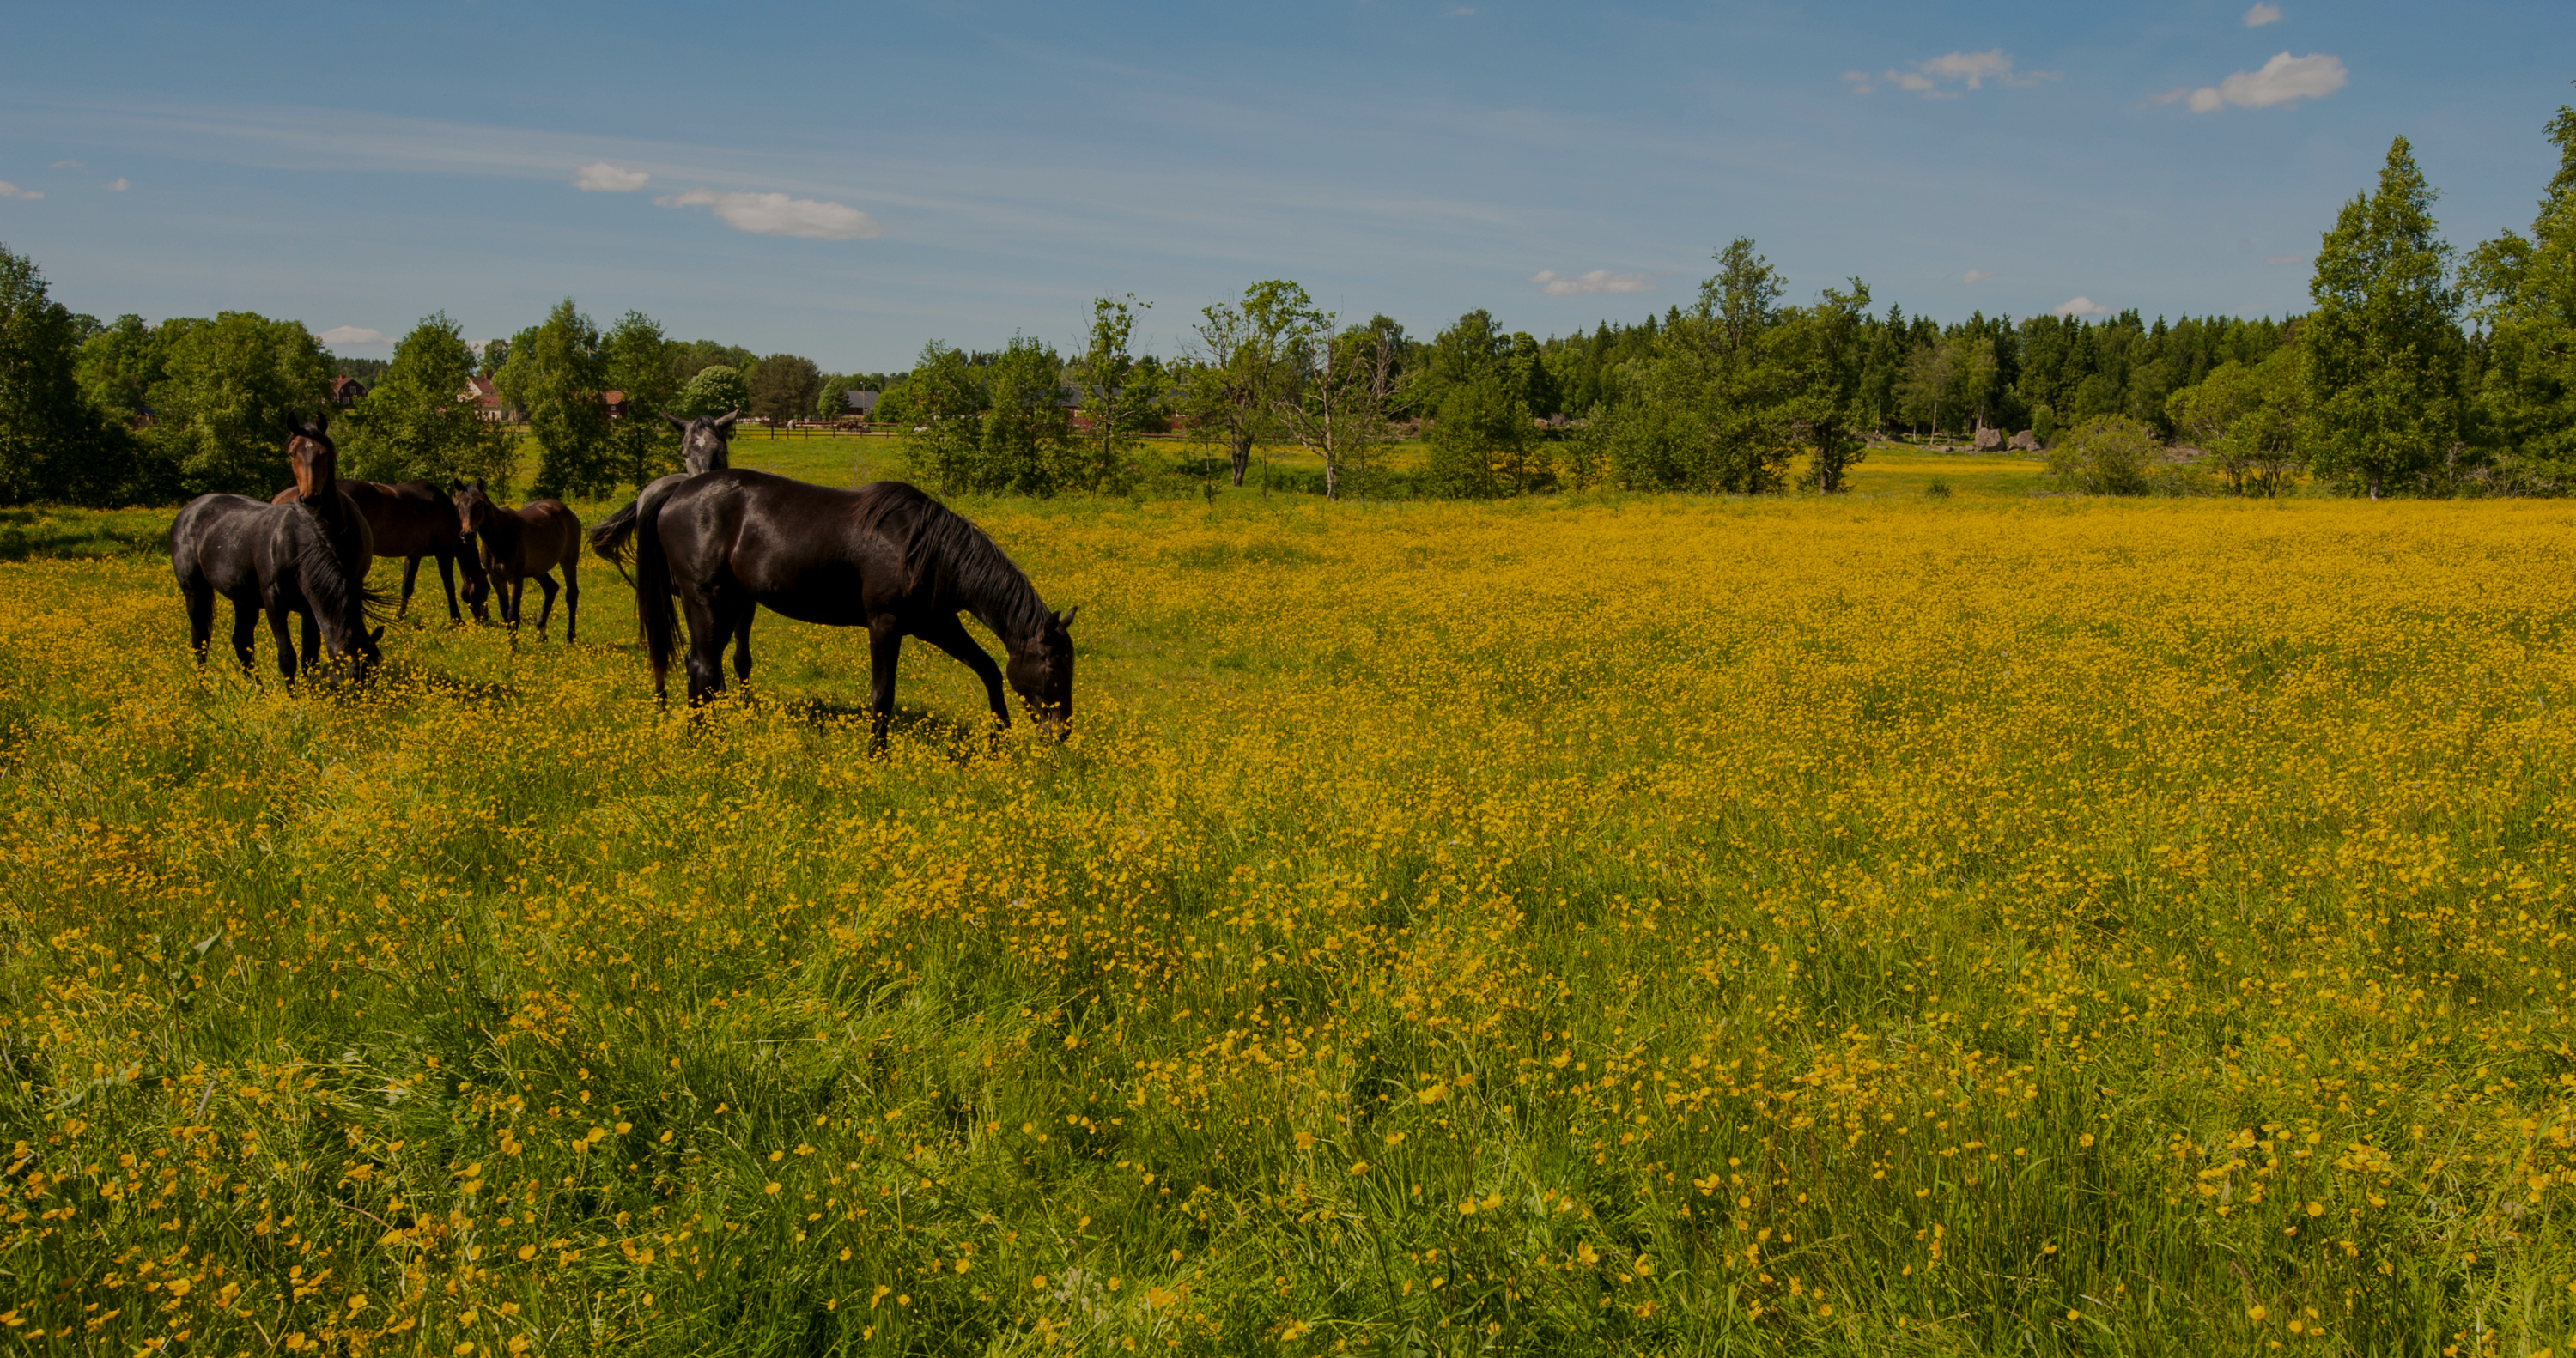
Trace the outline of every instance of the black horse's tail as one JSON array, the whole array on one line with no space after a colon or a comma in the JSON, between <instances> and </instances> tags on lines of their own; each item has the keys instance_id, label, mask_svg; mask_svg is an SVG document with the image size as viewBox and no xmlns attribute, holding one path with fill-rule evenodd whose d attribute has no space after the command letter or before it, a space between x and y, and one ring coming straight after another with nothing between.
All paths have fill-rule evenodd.
<instances>
[{"instance_id":1,"label":"black horse's tail","mask_svg":"<svg viewBox=\"0 0 2576 1358\"><path fill-rule=\"evenodd\" d=\"M621 508L588 530L588 541L595 554L615 566L625 575L633 548L633 539L638 521L640 496L639 500Z\"/></svg>"},{"instance_id":2,"label":"black horse's tail","mask_svg":"<svg viewBox=\"0 0 2576 1358\"><path fill-rule=\"evenodd\" d=\"M635 584L641 633L657 693L667 699L666 676L674 648L676 620L668 561L659 536L659 520L667 497L654 497L650 503L632 506L628 531L634 542L636 561ZM592 541L596 547L599 538L595 529Z\"/></svg>"}]
</instances>

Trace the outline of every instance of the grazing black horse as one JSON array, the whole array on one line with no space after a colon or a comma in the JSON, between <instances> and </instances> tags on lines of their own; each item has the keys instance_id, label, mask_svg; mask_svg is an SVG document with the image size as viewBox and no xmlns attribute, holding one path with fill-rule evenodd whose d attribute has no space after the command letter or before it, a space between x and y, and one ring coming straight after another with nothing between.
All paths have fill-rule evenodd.
<instances>
[{"instance_id":1,"label":"grazing black horse","mask_svg":"<svg viewBox=\"0 0 2576 1358\"><path fill-rule=\"evenodd\" d=\"M299 668L287 621L290 613L303 616L304 665L309 668L328 660L362 674L381 658L376 645L384 629L368 627L383 598L364 584L374 554L367 519L336 483L336 450L321 424L290 421L287 449L297 485L294 499L275 505L228 493L201 495L182 509L172 529L172 566L187 605L193 651L201 665L207 656L217 595L230 599L235 606L233 649L246 671L254 665L250 640L257 610L266 612L278 648L280 673L291 684Z\"/></svg>"},{"instance_id":2,"label":"grazing black horse","mask_svg":"<svg viewBox=\"0 0 2576 1358\"><path fill-rule=\"evenodd\" d=\"M967 665L984 683L992 712L1005 728L1011 720L1003 692L1004 675L968 633L957 615L971 612L1006 648L1008 681L1043 727L1060 736L1071 718L1074 653L1068 629L1076 610L1052 613L1016 565L977 527L909 484L881 481L848 492L748 470L723 470L687 479L661 495L641 498L637 518L637 590L642 632L657 691L667 699L666 676L675 643L674 593L689 616L688 684L693 705L723 690L723 646L746 629L756 605L808 623L869 628L875 744L885 745L902 637L917 636ZM748 653L738 653L738 673L748 676Z\"/></svg>"},{"instance_id":3,"label":"grazing black horse","mask_svg":"<svg viewBox=\"0 0 2576 1358\"><path fill-rule=\"evenodd\" d=\"M740 412L730 411L720 417L698 417L686 420L666 412L661 416L681 431L684 471L666 475L640 488L636 500L611 514L588 531L588 539L595 553L626 574L639 506L649 497L657 497L689 477L730 468L729 437Z\"/></svg>"}]
</instances>

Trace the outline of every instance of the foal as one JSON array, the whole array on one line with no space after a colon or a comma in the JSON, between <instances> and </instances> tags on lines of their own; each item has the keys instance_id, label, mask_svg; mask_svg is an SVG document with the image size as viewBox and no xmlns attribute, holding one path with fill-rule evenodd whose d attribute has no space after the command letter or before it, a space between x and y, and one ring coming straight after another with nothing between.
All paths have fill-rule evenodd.
<instances>
[{"instance_id":1,"label":"foal","mask_svg":"<svg viewBox=\"0 0 2576 1358\"><path fill-rule=\"evenodd\" d=\"M550 572L560 565L564 575L568 644L576 639L579 590L576 571L582 535L578 518L557 499L532 501L513 511L497 505L488 497L482 479L454 486L454 502L462 532L479 539L483 565L490 583L468 582L466 596L479 621L485 618L484 599L497 593L505 622L515 631L521 620L521 600L526 580L533 577L544 593L537 630L542 639L558 589Z\"/></svg>"}]
</instances>

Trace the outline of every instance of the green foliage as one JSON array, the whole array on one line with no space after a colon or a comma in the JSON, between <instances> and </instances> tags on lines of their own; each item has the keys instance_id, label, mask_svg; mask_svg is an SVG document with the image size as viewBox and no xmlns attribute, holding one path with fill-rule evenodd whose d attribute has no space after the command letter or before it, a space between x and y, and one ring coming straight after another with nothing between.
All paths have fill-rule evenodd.
<instances>
[{"instance_id":1,"label":"green foliage","mask_svg":"<svg viewBox=\"0 0 2576 1358\"><path fill-rule=\"evenodd\" d=\"M703 370L716 366L724 366L739 372L747 372L757 364L756 356L746 348L703 339L684 343L674 341L667 353L667 362L672 379L684 384ZM747 404L739 407L727 407L748 410ZM722 414L722 409L708 413Z\"/></svg>"},{"instance_id":2,"label":"green foliage","mask_svg":"<svg viewBox=\"0 0 2576 1358\"><path fill-rule=\"evenodd\" d=\"M677 399L677 412L684 417L719 416L730 411L749 411L751 400L750 385L740 371L730 366L714 365L699 370L687 380Z\"/></svg>"},{"instance_id":3,"label":"green foliage","mask_svg":"<svg viewBox=\"0 0 2576 1358\"><path fill-rule=\"evenodd\" d=\"M986 383L987 410L983 415L976 481L970 489L1043 496L1085 486L1089 469L1081 449L1073 444L1070 417L1061 380L1062 361L1052 347L1029 337L1015 336L990 367Z\"/></svg>"},{"instance_id":4,"label":"green foliage","mask_svg":"<svg viewBox=\"0 0 2576 1358\"><path fill-rule=\"evenodd\" d=\"M609 423L602 394L609 386L598 327L566 297L553 308L546 322L516 339L495 383L505 404L526 410L530 431L539 448L539 462L531 489L533 496L603 495L620 475L609 437Z\"/></svg>"},{"instance_id":5,"label":"green foliage","mask_svg":"<svg viewBox=\"0 0 2576 1358\"><path fill-rule=\"evenodd\" d=\"M1086 489L1114 490L1131 482L1137 470L1133 462L1139 435L1161 424L1162 372L1158 365L1130 353L1135 311L1146 308L1129 294L1124 300L1096 297L1088 347L1068 365L1088 428L1083 435L1085 462L1081 475Z\"/></svg>"},{"instance_id":6,"label":"green foliage","mask_svg":"<svg viewBox=\"0 0 2576 1358\"><path fill-rule=\"evenodd\" d=\"M1296 383L1288 349L1291 331L1314 310L1304 288L1287 280L1266 280L1249 286L1240 304L1217 303L1205 308L1193 329L1193 361L1181 391L1181 408L1193 431L1227 449L1233 486L1243 486L1252 452L1259 440L1276 435L1279 400Z\"/></svg>"},{"instance_id":7,"label":"green foliage","mask_svg":"<svg viewBox=\"0 0 2576 1358\"><path fill-rule=\"evenodd\" d=\"M85 394L78 373L83 328L66 308L50 299L43 277L31 260L0 247L0 500L15 504L39 499L110 505L140 491L135 445L118 412L104 409Z\"/></svg>"},{"instance_id":8,"label":"green foliage","mask_svg":"<svg viewBox=\"0 0 2576 1358\"><path fill-rule=\"evenodd\" d=\"M2528 241L2510 230L2475 250L2463 266L2463 282L2487 331L2473 399L2476 440L2497 459L2498 489L2565 493L2576 486L2576 108L2562 106L2547 128L2561 155L2560 166L2544 195Z\"/></svg>"},{"instance_id":9,"label":"green foliage","mask_svg":"<svg viewBox=\"0 0 2576 1358\"><path fill-rule=\"evenodd\" d=\"M628 416L611 422L608 435L610 459L618 477L638 487L663 474L681 469L678 432L661 416L676 409L680 395L681 381L672 375L669 360L671 347L657 322L637 311L628 311L602 339L601 355L607 387L625 393Z\"/></svg>"},{"instance_id":10,"label":"green foliage","mask_svg":"<svg viewBox=\"0 0 2576 1358\"><path fill-rule=\"evenodd\" d=\"M2311 467L2330 479L2378 498L2387 490L2422 486L2450 455L2462 434L2461 383L2464 346L2456 321L2461 297L2449 278L2451 248L2441 240L2431 209L2435 197L2401 136L2392 143L2376 192L2348 202L2320 247L2310 290L2316 306L2300 335L2305 403L2300 436Z\"/></svg>"},{"instance_id":11,"label":"green foliage","mask_svg":"<svg viewBox=\"0 0 2576 1358\"><path fill-rule=\"evenodd\" d=\"M2303 390L2296 347L2287 344L2257 364L2247 364L2230 358L2200 383L2173 393L2167 400L2168 418L2181 435L2202 448L2233 494L2278 495L2297 460L2297 435Z\"/></svg>"},{"instance_id":12,"label":"green foliage","mask_svg":"<svg viewBox=\"0 0 2576 1358\"><path fill-rule=\"evenodd\" d=\"M324 408L331 373L329 357L300 321L274 321L251 312L226 312L209 321L191 323L167 347L163 375L147 394L158 421L145 437L154 452L173 466L185 494L224 491L265 498L290 478L283 452L285 428L290 415L310 419Z\"/></svg>"},{"instance_id":13,"label":"green foliage","mask_svg":"<svg viewBox=\"0 0 2576 1358\"><path fill-rule=\"evenodd\" d=\"M1462 498L1509 497L1539 489L1548 482L1549 457L1531 414L1527 393L1533 371L1542 370L1527 335L1507 335L1497 329L1490 314L1481 309L1465 315L1433 339L1413 377L1417 402L1432 412L1421 479L1434 494Z\"/></svg>"},{"instance_id":14,"label":"green foliage","mask_svg":"<svg viewBox=\"0 0 2576 1358\"><path fill-rule=\"evenodd\" d=\"M88 337L81 345L77 365L79 380L87 396L100 409L132 420L148 411L150 389L164 377L168 345L187 329L190 322L176 319L156 328L145 324L140 316L128 312Z\"/></svg>"},{"instance_id":15,"label":"green foliage","mask_svg":"<svg viewBox=\"0 0 2576 1358\"><path fill-rule=\"evenodd\" d=\"M2161 447L2151 426L2123 415L2096 416L2077 427L2048 451L2048 475L2060 485L2092 495L2130 496L2148 494L2153 488Z\"/></svg>"},{"instance_id":16,"label":"green foliage","mask_svg":"<svg viewBox=\"0 0 2576 1358\"><path fill-rule=\"evenodd\" d=\"M746 376L750 395L750 413L759 418L779 423L810 418L823 383L823 375L811 360L798 355L781 353L760 359Z\"/></svg>"},{"instance_id":17,"label":"green foliage","mask_svg":"<svg viewBox=\"0 0 2576 1358\"><path fill-rule=\"evenodd\" d=\"M335 432L346 461L342 470L353 477L389 482L422 479L442 487L457 479L506 480L513 467L513 440L497 423L483 419L466 393L477 362L458 325L441 312L423 318L396 346L390 366Z\"/></svg>"},{"instance_id":18,"label":"green foliage","mask_svg":"<svg viewBox=\"0 0 2576 1358\"><path fill-rule=\"evenodd\" d=\"M898 406L887 418L915 426L904 442L902 462L908 475L948 492L967 490L985 481L980 462L985 391L980 377L963 352L934 339L924 346L906 383L888 396L886 404Z\"/></svg>"}]
</instances>

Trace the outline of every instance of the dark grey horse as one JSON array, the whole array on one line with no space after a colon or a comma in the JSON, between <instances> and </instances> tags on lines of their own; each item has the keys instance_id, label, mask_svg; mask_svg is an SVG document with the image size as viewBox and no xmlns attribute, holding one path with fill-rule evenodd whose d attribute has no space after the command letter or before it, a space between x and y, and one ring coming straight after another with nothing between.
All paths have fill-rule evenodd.
<instances>
[{"instance_id":1,"label":"dark grey horse","mask_svg":"<svg viewBox=\"0 0 2576 1358\"><path fill-rule=\"evenodd\" d=\"M331 662L361 675L381 658L376 645L384 629L368 625L383 599L363 583L373 560L373 542L366 518L336 483L336 450L322 424L289 420L287 451L297 485L294 498L275 505L228 493L202 495L183 508L172 529L172 566L187 607L193 651L201 665L208 654L217 595L234 602L233 650L246 671L253 667L251 640L256 614L265 611L278 647L280 673L291 684L299 670L288 615L302 615L305 667Z\"/></svg>"},{"instance_id":2,"label":"dark grey horse","mask_svg":"<svg viewBox=\"0 0 2576 1358\"><path fill-rule=\"evenodd\" d=\"M665 475L640 488L635 501L616 511L589 530L587 537L596 553L626 574L638 510L647 498L664 494L687 478L730 467L729 437L740 412L730 411L719 417L698 417L686 420L664 412L662 417L681 431L684 471Z\"/></svg>"}]
</instances>

